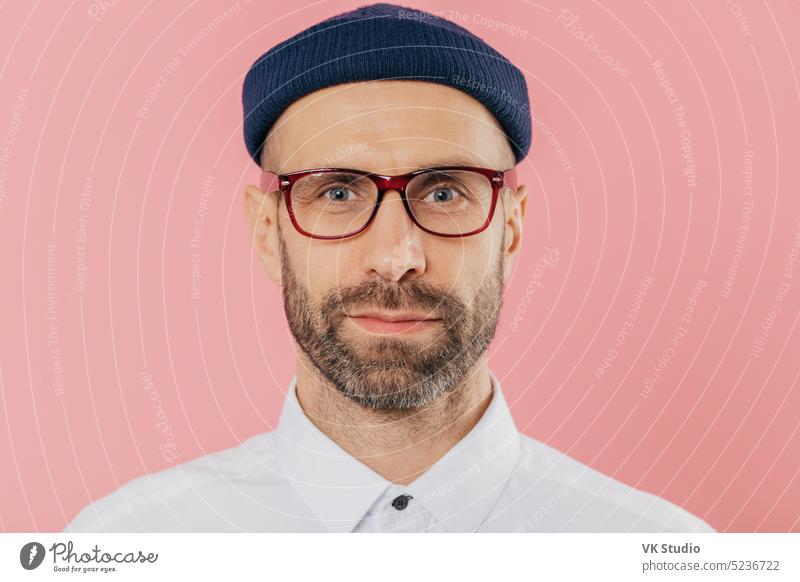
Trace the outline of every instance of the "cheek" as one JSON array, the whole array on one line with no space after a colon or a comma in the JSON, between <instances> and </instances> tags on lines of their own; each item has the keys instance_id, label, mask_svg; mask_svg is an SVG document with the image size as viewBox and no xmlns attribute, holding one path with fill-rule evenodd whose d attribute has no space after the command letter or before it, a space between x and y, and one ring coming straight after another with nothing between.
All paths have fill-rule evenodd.
<instances>
[{"instance_id":1,"label":"cheek","mask_svg":"<svg viewBox=\"0 0 800 582\"><path fill-rule=\"evenodd\" d=\"M496 250L491 246L487 245L482 247L471 250L468 255L469 259L464 266L464 275L466 285L474 292L481 288L485 283L487 278L493 275L496 268L497 255Z\"/></svg>"},{"instance_id":2,"label":"cheek","mask_svg":"<svg viewBox=\"0 0 800 582\"><path fill-rule=\"evenodd\" d=\"M339 245L317 241L310 241L310 245L305 239L287 243L287 250L295 276L299 283L309 291L312 300L316 302L335 291L337 287L350 287L362 281L358 258L353 252Z\"/></svg>"},{"instance_id":3,"label":"cheek","mask_svg":"<svg viewBox=\"0 0 800 582\"><path fill-rule=\"evenodd\" d=\"M464 246L465 260L473 269L483 272L492 272L502 252L504 242L506 223L504 218L502 206L499 202L494 215L488 228L482 233L464 239Z\"/></svg>"},{"instance_id":4,"label":"cheek","mask_svg":"<svg viewBox=\"0 0 800 582\"><path fill-rule=\"evenodd\" d=\"M487 276L493 272L495 265L498 250L489 236L481 234L450 244L446 244L427 253L426 271L422 278L446 291L454 291L464 299L468 299L476 293L484 283Z\"/></svg>"},{"instance_id":5,"label":"cheek","mask_svg":"<svg viewBox=\"0 0 800 582\"><path fill-rule=\"evenodd\" d=\"M501 259L502 251L502 242L504 222L494 222L486 232L471 238L465 246L464 256L461 263L461 271L459 278L464 283L462 288L470 290L470 297L480 292L482 287L486 287L488 279L493 279L499 267L498 263Z\"/></svg>"}]
</instances>

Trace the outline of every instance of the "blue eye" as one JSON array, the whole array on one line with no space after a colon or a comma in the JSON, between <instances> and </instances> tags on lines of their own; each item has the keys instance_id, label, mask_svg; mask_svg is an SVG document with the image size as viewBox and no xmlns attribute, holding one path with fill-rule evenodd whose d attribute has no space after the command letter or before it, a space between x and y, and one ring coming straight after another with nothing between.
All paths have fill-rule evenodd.
<instances>
[{"instance_id":1,"label":"blue eye","mask_svg":"<svg viewBox=\"0 0 800 582\"><path fill-rule=\"evenodd\" d=\"M455 197L455 193L449 188L441 187L436 189L429 195L433 196L433 201L438 202L449 202Z\"/></svg>"},{"instance_id":2,"label":"blue eye","mask_svg":"<svg viewBox=\"0 0 800 582\"><path fill-rule=\"evenodd\" d=\"M328 190L324 192L324 195L329 197L332 201L348 201L347 194L354 194L350 189L341 187L336 187Z\"/></svg>"}]
</instances>

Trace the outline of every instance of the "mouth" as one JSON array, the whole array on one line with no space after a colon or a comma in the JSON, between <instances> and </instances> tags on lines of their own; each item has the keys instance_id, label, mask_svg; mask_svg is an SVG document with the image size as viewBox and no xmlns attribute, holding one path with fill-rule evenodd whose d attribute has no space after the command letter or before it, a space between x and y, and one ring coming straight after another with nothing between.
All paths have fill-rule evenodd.
<instances>
[{"instance_id":1,"label":"mouth","mask_svg":"<svg viewBox=\"0 0 800 582\"><path fill-rule=\"evenodd\" d=\"M397 312L375 311L366 311L361 313L347 314L347 319L364 331L375 334L419 333L431 329L440 323L442 319L420 312Z\"/></svg>"}]
</instances>

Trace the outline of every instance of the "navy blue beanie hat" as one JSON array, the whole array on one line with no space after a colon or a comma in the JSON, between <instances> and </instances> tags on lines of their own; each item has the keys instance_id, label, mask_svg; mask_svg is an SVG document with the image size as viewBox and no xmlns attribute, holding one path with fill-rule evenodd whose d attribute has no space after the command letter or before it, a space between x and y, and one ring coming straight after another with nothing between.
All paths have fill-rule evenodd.
<instances>
[{"instance_id":1,"label":"navy blue beanie hat","mask_svg":"<svg viewBox=\"0 0 800 582\"><path fill-rule=\"evenodd\" d=\"M499 121L509 140L517 162L525 157L531 145L531 115L525 79L519 69L477 36L450 21L422 11L390 4L373 4L330 18L303 31L270 49L252 65L243 82L244 139L252 159L260 165L261 150L267 134L282 112L298 99L319 89L344 83L372 80L399 79L435 82L461 90L482 103Z\"/></svg>"}]
</instances>

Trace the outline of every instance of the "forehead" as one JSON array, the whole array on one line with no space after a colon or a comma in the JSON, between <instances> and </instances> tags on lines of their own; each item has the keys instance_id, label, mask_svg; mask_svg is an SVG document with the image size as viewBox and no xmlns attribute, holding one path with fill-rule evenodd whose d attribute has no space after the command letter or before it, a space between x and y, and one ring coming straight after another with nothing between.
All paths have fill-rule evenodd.
<instances>
[{"instance_id":1,"label":"forehead","mask_svg":"<svg viewBox=\"0 0 800 582\"><path fill-rule=\"evenodd\" d=\"M500 124L484 105L462 91L440 84L415 81L370 81L328 87L305 96L292 104L280 117L265 141L262 167L273 171L286 172L315 167L347 167L396 174L427 166L448 164L471 165L504 170L514 166L514 156Z\"/></svg>"}]
</instances>

